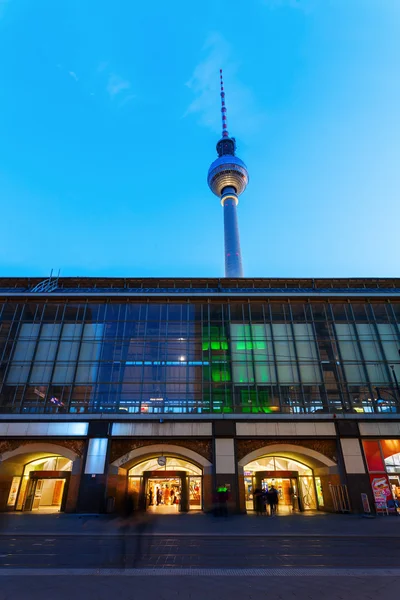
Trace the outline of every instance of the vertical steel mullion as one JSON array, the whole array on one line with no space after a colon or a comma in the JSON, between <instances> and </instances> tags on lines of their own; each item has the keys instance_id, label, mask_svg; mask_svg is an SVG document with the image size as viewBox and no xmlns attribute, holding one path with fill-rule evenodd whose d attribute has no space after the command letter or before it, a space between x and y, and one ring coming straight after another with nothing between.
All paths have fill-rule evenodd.
<instances>
[{"instance_id":1,"label":"vertical steel mullion","mask_svg":"<svg viewBox=\"0 0 400 600\"><path fill-rule=\"evenodd\" d=\"M268 312L270 321L269 321L271 337L271 341L273 352L273 363L275 371L276 386L278 393L278 399L280 407L280 412L282 412L283 407L282 400L282 396L280 386L278 366L277 362L278 360L276 353L275 341L271 307L270 302L268 302L267 307ZM265 310L264 312L264 320L265 318Z\"/></svg>"},{"instance_id":2,"label":"vertical steel mullion","mask_svg":"<svg viewBox=\"0 0 400 600\"><path fill-rule=\"evenodd\" d=\"M301 397L303 412L306 413L305 406L305 400L303 383L302 382L300 366L297 349L295 333L293 320L293 316L290 301L284 306L288 306L288 312L290 319L289 323L290 329L292 333L293 347L295 356L296 366L297 371L300 385ZM286 316L285 319L286 322Z\"/></svg>"},{"instance_id":3,"label":"vertical steel mullion","mask_svg":"<svg viewBox=\"0 0 400 600\"><path fill-rule=\"evenodd\" d=\"M353 321L351 324L353 327L357 344L362 361L362 364L367 384L369 388L372 401L372 405L375 413L378 412L376 409L377 408L368 372L366 362L360 341L356 325L356 321L354 316L354 312L351 303L349 302L350 311Z\"/></svg>"},{"instance_id":4,"label":"vertical steel mullion","mask_svg":"<svg viewBox=\"0 0 400 600\"><path fill-rule=\"evenodd\" d=\"M328 395L326 389L325 381L324 376L324 372L321 365L321 358L316 329L314 316L311 302L308 301L310 307L311 321L311 326L314 338L314 345L316 349L317 356L318 362L318 369L320 376L322 384L323 389L323 393L325 397L325 402L328 413L329 411L329 404ZM325 305L324 303L325 319L326 317L326 312ZM307 319L305 324L308 324Z\"/></svg>"},{"instance_id":5,"label":"vertical steel mullion","mask_svg":"<svg viewBox=\"0 0 400 600\"><path fill-rule=\"evenodd\" d=\"M75 362L75 366L73 374L72 384L71 388L73 388L76 384L76 380L77 372L80 361L80 356L82 345L83 338L85 330L85 321L87 309L87 303L86 303L82 317L81 323L77 320L77 316L75 316L75 325L82 325L81 333L77 342L78 344L78 348L77 357ZM65 306L64 315L65 317L65 312L68 307L68 301ZM73 396L72 389L71 390L71 401ZM79 307L77 313L79 317ZM86 391L85 393L85 403L86 401Z\"/></svg>"},{"instance_id":6,"label":"vertical steel mullion","mask_svg":"<svg viewBox=\"0 0 400 600\"><path fill-rule=\"evenodd\" d=\"M62 335L63 325L61 321L60 326L60 330L56 344L57 344L52 366L50 375L49 380L49 384L47 388L45 400L45 412L48 405L49 390L51 385L53 385L52 382L57 362L57 357L61 341ZM58 309L57 311L57 316L58 314ZM55 322L52 324L56 324Z\"/></svg>"},{"instance_id":7,"label":"vertical steel mullion","mask_svg":"<svg viewBox=\"0 0 400 600\"><path fill-rule=\"evenodd\" d=\"M391 314L393 321L389 320L390 324L393 325L396 332L397 340L400 347L400 327L398 322L397 321L397 317L394 311L393 305L390 301L388 304L390 307Z\"/></svg>"},{"instance_id":8,"label":"vertical steel mullion","mask_svg":"<svg viewBox=\"0 0 400 600\"><path fill-rule=\"evenodd\" d=\"M168 307L165 334L164 351L164 355L163 359L160 359L160 355L158 354L159 359L166 363L168 354L169 344L169 302L167 304ZM165 363L164 369L165 374L163 378L165 380L163 383L164 387L164 391L163 396L166 396L167 377L166 374L167 370L167 366ZM163 407L164 412L166 411L165 402L163 402ZM159 349L160 347L160 337L159 339ZM173 412L175 412L174 407L172 407Z\"/></svg>"},{"instance_id":9,"label":"vertical steel mullion","mask_svg":"<svg viewBox=\"0 0 400 600\"><path fill-rule=\"evenodd\" d=\"M260 406L259 398L258 393L258 385L256 373L256 365L254 349L254 341L252 329L251 305L248 299L247 301L247 310L249 326L249 330L251 347L250 351L251 353L251 360L253 375L253 386L256 392L256 398L257 412L259 412Z\"/></svg>"},{"instance_id":10,"label":"vertical steel mullion","mask_svg":"<svg viewBox=\"0 0 400 600\"><path fill-rule=\"evenodd\" d=\"M32 371L34 367L36 356L38 350L38 346L40 342L43 326L43 310L42 310L40 319L38 335L37 334L35 349L30 363L30 367L28 373L25 385L24 395L25 397L26 387L31 385L30 378L31 380ZM34 316L34 321L35 321L38 310L37 307ZM43 413L45 406L44 402ZM21 403L21 409L23 404ZM45 400L46 402L46 397Z\"/></svg>"},{"instance_id":11,"label":"vertical steel mullion","mask_svg":"<svg viewBox=\"0 0 400 600\"><path fill-rule=\"evenodd\" d=\"M185 331L184 335L185 345L186 371L185 383L186 407L186 413L190 412L189 406L190 384L190 368L189 363L191 362L189 354L189 320L188 313L189 315L188 305L188 301L186 301L186 304L181 304L186 308L182 309L181 307L181 325L180 329L182 333ZM192 408L194 408L194 404L190 401L190 404L192 404ZM186 323L186 328L184 328L184 323Z\"/></svg>"},{"instance_id":12,"label":"vertical steel mullion","mask_svg":"<svg viewBox=\"0 0 400 600\"><path fill-rule=\"evenodd\" d=\"M146 343L147 338L148 320L148 315L149 299L147 298L145 313L145 317L144 321L145 325L143 334L142 343L141 369L140 384L140 391L139 410L139 414L141 414L142 410L143 389L144 381L144 351Z\"/></svg>"},{"instance_id":13,"label":"vertical steel mullion","mask_svg":"<svg viewBox=\"0 0 400 600\"><path fill-rule=\"evenodd\" d=\"M379 330L377 325L376 318L373 308L371 304L369 304L370 311L372 316L371 323L374 330L379 348L381 355L381 359L380 363L384 362L383 363L387 378L388 384L391 390L392 395L397 399L397 403L399 403L400 399L397 394L397 390L396 390L394 385L392 376L384 350L384 348L380 337ZM375 346L375 340L373 340L374 344Z\"/></svg>"},{"instance_id":14,"label":"vertical steel mullion","mask_svg":"<svg viewBox=\"0 0 400 600\"><path fill-rule=\"evenodd\" d=\"M309 305L310 307L311 321L311 325L314 337L314 343L316 348L318 360L318 368L322 384L325 388L324 374L323 370L321 366L321 358L319 346L318 341L318 337L316 331L315 321L311 302L308 300ZM327 316L326 313L325 304L324 306L325 313L325 317ZM328 327L328 331L329 333L329 329ZM327 323L327 318L326 321ZM307 324L307 319L306 322Z\"/></svg>"},{"instance_id":15,"label":"vertical steel mullion","mask_svg":"<svg viewBox=\"0 0 400 600\"><path fill-rule=\"evenodd\" d=\"M399 324L396 317L392 303L388 300L388 305L390 309L388 308L387 312L389 317L389 324L394 328L396 337L397 337L397 341L399 348L400 348L400 329ZM390 378L389 380L392 388L394 391L395 387L393 381L393 376L390 372ZM399 350L399 358L396 362L398 363L400 359L400 349ZM386 363L389 364L386 358L386 356L384 353ZM396 397L398 396L395 392L394 395ZM400 404L400 397L398 401ZM397 386L396 389L397 392Z\"/></svg>"},{"instance_id":16,"label":"vertical steel mullion","mask_svg":"<svg viewBox=\"0 0 400 600\"><path fill-rule=\"evenodd\" d=\"M345 383L348 400L351 409L353 408L353 404L351 396L349 390L349 385L347 381L347 378L344 366L344 362L342 356L339 340L339 337L336 330L336 323L334 318L334 314L330 302L328 305L331 318L332 322L332 332L339 358L340 366L340 375L339 380L343 379ZM341 380L340 382L340 392L341 390Z\"/></svg>"},{"instance_id":17,"label":"vertical steel mullion","mask_svg":"<svg viewBox=\"0 0 400 600\"><path fill-rule=\"evenodd\" d=\"M67 408L66 412L70 412L72 393L73 388L75 379L74 377L75 373L75 369L74 372L68 385L69 389L69 391L68 398L66 398L66 402ZM66 309L67 304L65 302L62 306L62 313L60 317L61 324L61 328L60 343L61 343L63 329L65 324L65 321L64 321ZM77 362L79 355L79 351L78 349L77 358L75 361L75 363ZM65 390L66 384L63 384ZM69 363L73 361L67 361ZM63 398L64 396L64 390L63 392ZM57 360L57 355L56 358Z\"/></svg>"},{"instance_id":18,"label":"vertical steel mullion","mask_svg":"<svg viewBox=\"0 0 400 600\"><path fill-rule=\"evenodd\" d=\"M6 363L6 366L3 380L0 384L0 391L1 393L4 385L6 385L6 382L9 369L13 361L12 360L16 344L19 337L19 332L21 328L21 317L23 313L24 305L23 303L22 308L21 315L18 322L15 318L19 304L17 303L14 310L7 338L2 356L0 358L1 363L4 359L4 358L8 342L9 342L13 325L16 321L16 334L12 343L10 351L9 358Z\"/></svg>"}]
</instances>

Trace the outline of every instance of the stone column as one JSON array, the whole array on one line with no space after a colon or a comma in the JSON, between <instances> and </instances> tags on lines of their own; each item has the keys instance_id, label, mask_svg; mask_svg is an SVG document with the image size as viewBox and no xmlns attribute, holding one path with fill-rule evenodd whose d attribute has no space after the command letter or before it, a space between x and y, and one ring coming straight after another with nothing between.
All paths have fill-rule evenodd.
<instances>
[{"instance_id":1,"label":"stone column","mask_svg":"<svg viewBox=\"0 0 400 600\"><path fill-rule=\"evenodd\" d=\"M345 470L350 503L353 511L358 512L363 512L363 507L361 497L362 492L368 495L371 509L374 505L369 478L366 468L359 438L341 438L340 442Z\"/></svg>"},{"instance_id":2,"label":"stone column","mask_svg":"<svg viewBox=\"0 0 400 600\"><path fill-rule=\"evenodd\" d=\"M84 458L83 471L81 477L80 487L77 508L77 512L100 513L105 512L107 508L107 479L110 445L110 423L106 421L94 421L89 423L88 442Z\"/></svg>"},{"instance_id":3,"label":"stone column","mask_svg":"<svg viewBox=\"0 0 400 600\"><path fill-rule=\"evenodd\" d=\"M216 489L221 486L226 486L230 492L229 506L231 511L238 512L239 508L238 494L237 475L235 452L235 440L232 438L215 438L214 442L215 448L215 487Z\"/></svg>"}]
</instances>

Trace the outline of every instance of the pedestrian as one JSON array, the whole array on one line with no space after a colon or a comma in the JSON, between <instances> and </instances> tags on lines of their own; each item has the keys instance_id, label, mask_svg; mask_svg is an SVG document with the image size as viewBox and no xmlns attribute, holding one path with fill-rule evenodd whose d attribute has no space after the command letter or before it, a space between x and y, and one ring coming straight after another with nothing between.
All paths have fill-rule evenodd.
<instances>
[{"instance_id":1,"label":"pedestrian","mask_svg":"<svg viewBox=\"0 0 400 600\"><path fill-rule=\"evenodd\" d=\"M262 514L266 516L268 516L268 508L267 510L268 502L268 489L266 489L262 491L261 501L262 503Z\"/></svg>"},{"instance_id":2,"label":"pedestrian","mask_svg":"<svg viewBox=\"0 0 400 600\"><path fill-rule=\"evenodd\" d=\"M270 515L273 516L277 513L276 512L278 503L279 496L278 498L278 493L276 489L273 485L271 485L267 493L267 498L268 504L270 508Z\"/></svg>"},{"instance_id":3,"label":"pedestrian","mask_svg":"<svg viewBox=\"0 0 400 600\"><path fill-rule=\"evenodd\" d=\"M154 516L151 516L146 512L141 511L136 513L133 523L135 527L135 533L133 539L134 543L133 554L133 561L132 566L136 567L145 554L150 552L152 540L152 530L154 523Z\"/></svg>"},{"instance_id":4,"label":"pedestrian","mask_svg":"<svg viewBox=\"0 0 400 600\"><path fill-rule=\"evenodd\" d=\"M150 488L149 493L149 506L153 506L153 488Z\"/></svg>"},{"instance_id":5,"label":"pedestrian","mask_svg":"<svg viewBox=\"0 0 400 600\"><path fill-rule=\"evenodd\" d=\"M254 493L255 505L256 514L258 515L262 515L263 509L263 490L260 488L256 488Z\"/></svg>"},{"instance_id":6,"label":"pedestrian","mask_svg":"<svg viewBox=\"0 0 400 600\"><path fill-rule=\"evenodd\" d=\"M125 519L130 519L134 511L134 507L133 498L132 494L128 493L127 493L125 497L124 507L123 511L124 515L123 515Z\"/></svg>"},{"instance_id":7,"label":"pedestrian","mask_svg":"<svg viewBox=\"0 0 400 600\"><path fill-rule=\"evenodd\" d=\"M158 487L157 486L156 493L156 505L159 506L162 500L162 493L160 488Z\"/></svg>"},{"instance_id":8,"label":"pedestrian","mask_svg":"<svg viewBox=\"0 0 400 600\"><path fill-rule=\"evenodd\" d=\"M217 490L217 515L222 516L226 518L228 515L228 502L229 494L228 490L226 486L220 486Z\"/></svg>"}]
</instances>

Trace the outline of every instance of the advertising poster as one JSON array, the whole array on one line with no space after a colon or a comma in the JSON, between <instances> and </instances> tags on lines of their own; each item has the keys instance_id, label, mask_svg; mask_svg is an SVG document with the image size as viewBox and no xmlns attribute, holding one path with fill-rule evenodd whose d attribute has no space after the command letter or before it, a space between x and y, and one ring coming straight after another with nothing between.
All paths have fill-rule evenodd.
<instances>
[{"instance_id":1,"label":"advertising poster","mask_svg":"<svg viewBox=\"0 0 400 600\"><path fill-rule=\"evenodd\" d=\"M21 478L22 477L13 477L7 504L9 506L14 506L16 501L18 491Z\"/></svg>"},{"instance_id":2,"label":"advertising poster","mask_svg":"<svg viewBox=\"0 0 400 600\"><path fill-rule=\"evenodd\" d=\"M385 474L370 474L370 480L376 506L377 505L386 505L387 501L393 498L387 475Z\"/></svg>"}]
</instances>

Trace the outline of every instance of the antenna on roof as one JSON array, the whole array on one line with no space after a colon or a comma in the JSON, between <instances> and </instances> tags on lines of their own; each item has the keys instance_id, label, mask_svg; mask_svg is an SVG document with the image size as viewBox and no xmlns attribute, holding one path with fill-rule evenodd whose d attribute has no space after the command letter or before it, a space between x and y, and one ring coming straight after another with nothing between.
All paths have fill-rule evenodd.
<instances>
[{"instance_id":1,"label":"antenna on roof","mask_svg":"<svg viewBox=\"0 0 400 600\"><path fill-rule=\"evenodd\" d=\"M51 292L57 289L59 280L60 272L60 268L57 275L58 276L53 278L53 270L51 268L50 277L40 282L29 291L36 293L45 292Z\"/></svg>"},{"instance_id":2,"label":"antenna on roof","mask_svg":"<svg viewBox=\"0 0 400 600\"><path fill-rule=\"evenodd\" d=\"M223 138L227 138L229 137L229 133L227 127L227 117L226 115L227 111L225 103L225 96L223 80L222 69L220 69L220 76L221 94L220 92L221 98L221 102L222 124L222 136Z\"/></svg>"}]
</instances>

